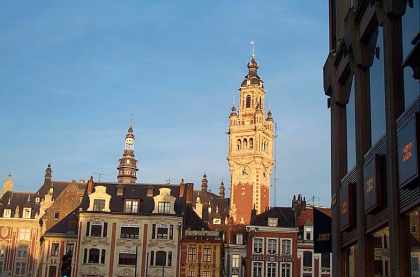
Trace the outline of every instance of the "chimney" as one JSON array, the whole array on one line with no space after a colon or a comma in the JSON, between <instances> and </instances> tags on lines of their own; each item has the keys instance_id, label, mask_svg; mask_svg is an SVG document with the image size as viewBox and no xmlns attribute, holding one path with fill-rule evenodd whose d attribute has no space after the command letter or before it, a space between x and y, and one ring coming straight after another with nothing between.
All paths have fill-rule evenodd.
<instances>
[{"instance_id":1,"label":"chimney","mask_svg":"<svg viewBox=\"0 0 420 277\"><path fill-rule=\"evenodd\" d=\"M93 176L91 176L87 183L87 193L90 194L93 192L94 184Z\"/></svg>"}]
</instances>

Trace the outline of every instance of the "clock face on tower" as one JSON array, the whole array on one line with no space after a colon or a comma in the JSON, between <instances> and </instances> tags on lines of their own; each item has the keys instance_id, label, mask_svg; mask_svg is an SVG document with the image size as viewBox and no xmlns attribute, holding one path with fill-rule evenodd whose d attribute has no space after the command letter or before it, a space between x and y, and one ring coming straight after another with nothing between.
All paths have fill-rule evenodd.
<instances>
[{"instance_id":1,"label":"clock face on tower","mask_svg":"<svg viewBox=\"0 0 420 277\"><path fill-rule=\"evenodd\" d=\"M250 168L246 166L241 166L239 170L239 173L240 179L247 179L249 177L250 173Z\"/></svg>"},{"instance_id":2,"label":"clock face on tower","mask_svg":"<svg viewBox=\"0 0 420 277\"><path fill-rule=\"evenodd\" d=\"M134 143L134 139L132 138L126 138L126 144L131 145L135 144Z\"/></svg>"}]
</instances>

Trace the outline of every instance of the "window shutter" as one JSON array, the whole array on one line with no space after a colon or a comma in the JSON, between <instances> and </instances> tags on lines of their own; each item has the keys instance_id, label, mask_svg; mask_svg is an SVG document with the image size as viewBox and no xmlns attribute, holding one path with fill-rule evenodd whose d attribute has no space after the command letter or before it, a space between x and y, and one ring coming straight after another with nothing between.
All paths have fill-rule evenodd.
<instances>
[{"instance_id":1,"label":"window shutter","mask_svg":"<svg viewBox=\"0 0 420 277\"><path fill-rule=\"evenodd\" d=\"M107 222L104 222L104 224L103 237L107 237L107 229L108 225Z\"/></svg>"},{"instance_id":2,"label":"window shutter","mask_svg":"<svg viewBox=\"0 0 420 277\"><path fill-rule=\"evenodd\" d=\"M155 232L156 228L156 224L153 224L152 227L152 239L155 239L156 233L155 234L156 230Z\"/></svg>"},{"instance_id":3,"label":"window shutter","mask_svg":"<svg viewBox=\"0 0 420 277\"><path fill-rule=\"evenodd\" d=\"M102 249L101 254L101 264L105 264L105 256L106 254L105 249Z\"/></svg>"},{"instance_id":4,"label":"window shutter","mask_svg":"<svg viewBox=\"0 0 420 277\"><path fill-rule=\"evenodd\" d=\"M154 251L151 251L150 256L150 265L152 265L153 267L154 263Z\"/></svg>"},{"instance_id":5,"label":"window shutter","mask_svg":"<svg viewBox=\"0 0 420 277\"><path fill-rule=\"evenodd\" d=\"M171 266L172 264L172 253L170 250L168 253L168 264L166 265Z\"/></svg>"},{"instance_id":6,"label":"window shutter","mask_svg":"<svg viewBox=\"0 0 420 277\"><path fill-rule=\"evenodd\" d=\"M83 263L86 264L87 260L87 248L84 249Z\"/></svg>"},{"instance_id":7,"label":"window shutter","mask_svg":"<svg viewBox=\"0 0 420 277\"><path fill-rule=\"evenodd\" d=\"M172 223L170 226L170 230L169 239L172 240L173 238L173 233L174 229Z\"/></svg>"},{"instance_id":8,"label":"window shutter","mask_svg":"<svg viewBox=\"0 0 420 277\"><path fill-rule=\"evenodd\" d=\"M86 236L89 236L90 230L90 222L87 222L86 231Z\"/></svg>"}]
</instances>

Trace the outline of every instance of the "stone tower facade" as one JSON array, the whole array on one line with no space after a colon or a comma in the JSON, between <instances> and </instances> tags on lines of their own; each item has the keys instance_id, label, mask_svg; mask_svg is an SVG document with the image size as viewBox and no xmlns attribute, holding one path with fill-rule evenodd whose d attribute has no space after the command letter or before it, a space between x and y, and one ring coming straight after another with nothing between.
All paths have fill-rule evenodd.
<instances>
[{"instance_id":1,"label":"stone tower facade","mask_svg":"<svg viewBox=\"0 0 420 277\"><path fill-rule=\"evenodd\" d=\"M273 154L273 146L275 134L275 130L274 123L271 112L266 113L264 103L265 93L263 81L257 74L258 66L255 56L252 56L248 64L248 73L241 85L240 90L240 96L238 108L233 106L229 118L229 148L228 161L231 178L231 216L235 223L242 223L246 224L250 222L251 210L255 209L257 213L261 213L269 207L270 188L270 179L274 163Z\"/></svg>"},{"instance_id":2,"label":"stone tower facade","mask_svg":"<svg viewBox=\"0 0 420 277\"><path fill-rule=\"evenodd\" d=\"M137 172L138 170L137 165L137 161L135 158L134 149L135 137L133 132L133 128L130 126L126 135L125 139L124 150L122 158L119 160L118 173L117 179L119 184L135 184L137 180Z\"/></svg>"}]
</instances>

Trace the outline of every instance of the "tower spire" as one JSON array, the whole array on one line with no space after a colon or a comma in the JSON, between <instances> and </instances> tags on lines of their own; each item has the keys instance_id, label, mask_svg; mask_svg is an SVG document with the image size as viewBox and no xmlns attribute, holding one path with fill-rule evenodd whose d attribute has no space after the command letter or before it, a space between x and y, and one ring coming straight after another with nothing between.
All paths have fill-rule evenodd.
<instances>
[{"instance_id":1,"label":"tower spire","mask_svg":"<svg viewBox=\"0 0 420 277\"><path fill-rule=\"evenodd\" d=\"M135 137L133 129L132 124L130 124L125 137L124 145L124 149L122 158L120 158L119 162L118 173L117 180L118 178L118 183L123 184L132 184L136 183L137 179L137 172L138 170L137 165L137 161L135 158L134 149Z\"/></svg>"}]
</instances>

